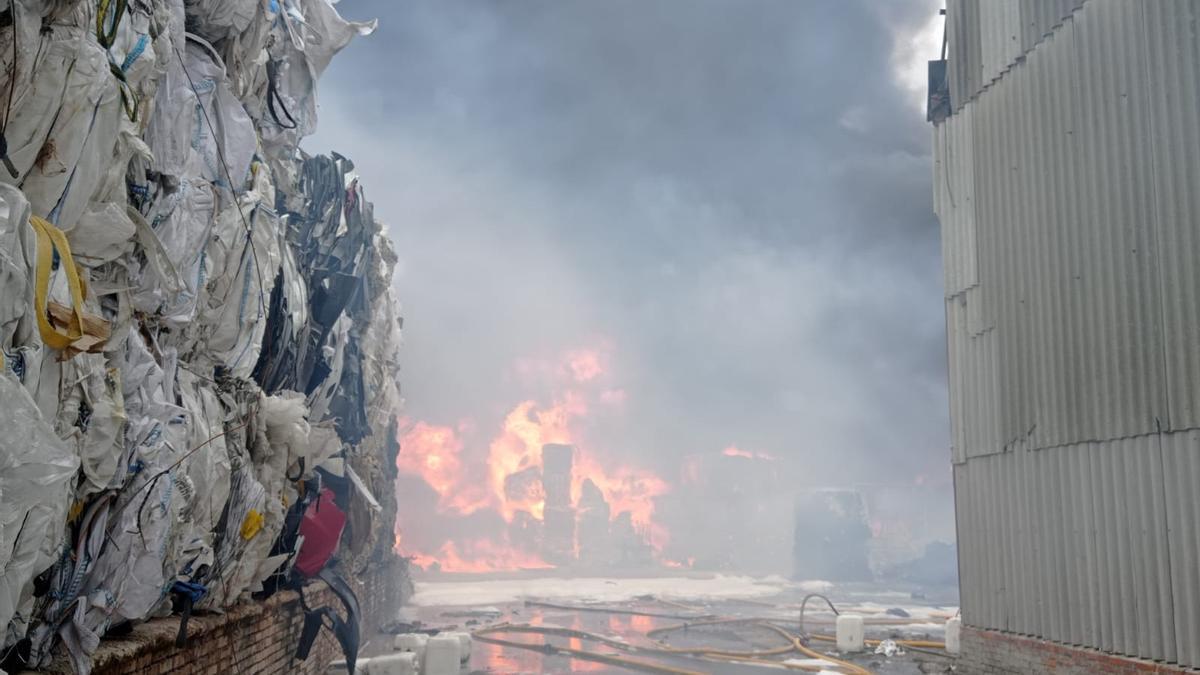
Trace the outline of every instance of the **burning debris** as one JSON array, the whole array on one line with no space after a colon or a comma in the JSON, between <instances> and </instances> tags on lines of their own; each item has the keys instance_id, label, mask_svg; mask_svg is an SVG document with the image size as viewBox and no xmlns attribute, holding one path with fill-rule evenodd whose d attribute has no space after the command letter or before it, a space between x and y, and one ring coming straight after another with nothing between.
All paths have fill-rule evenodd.
<instances>
[{"instance_id":1,"label":"burning debris","mask_svg":"<svg viewBox=\"0 0 1200 675\"><path fill-rule=\"evenodd\" d=\"M396 548L423 567L449 572L476 572L563 566L603 567L655 565L669 534L655 519L655 500L668 492L667 482L643 468L605 464L580 444L589 413L624 404L626 394L605 381L607 356L594 350L572 350L556 365L526 359L517 364L520 372L554 379L562 385L549 406L532 399L520 402L505 415L496 434L489 440L480 439L472 422L442 427L422 421L402 420L397 466L403 475L418 478L437 495L434 517L445 520L451 533L444 542L420 539L429 534L414 528L408 532L402 515L399 529L408 533ZM457 534L463 528L470 529L473 536Z\"/></svg>"}]
</instances>

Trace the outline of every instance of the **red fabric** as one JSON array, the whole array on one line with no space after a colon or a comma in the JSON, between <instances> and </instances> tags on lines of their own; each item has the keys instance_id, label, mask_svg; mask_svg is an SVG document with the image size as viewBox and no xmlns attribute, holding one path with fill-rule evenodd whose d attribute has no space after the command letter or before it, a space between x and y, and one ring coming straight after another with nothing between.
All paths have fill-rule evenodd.
<instances>
[{"instance_id":1,"label":"red fabric","mask_svg":"<svg viewBox=\"0 0 1200 675\"><path fill-rule=\"evenodd\" d=\"M299 528L299 534L304 537L294 568L307 577L314 577L320 572L337 548L346 520L344 512L335 504L333 492L327 488L323 488L315 501L308 506Z\"/></svg>"}]
</instances>

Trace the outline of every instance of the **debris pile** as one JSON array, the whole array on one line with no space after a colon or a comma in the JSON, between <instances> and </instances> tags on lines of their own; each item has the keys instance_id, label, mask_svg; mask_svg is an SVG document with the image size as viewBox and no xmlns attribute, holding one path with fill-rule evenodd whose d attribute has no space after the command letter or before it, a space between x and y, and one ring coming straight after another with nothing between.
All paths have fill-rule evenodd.
<instances>
[{"instance_id":1,"label":"debris pile","mask_svg":"<svg viewBox=\"0 0 1200 675\"><path fill-rule=\"evenodd\" d=\"M334 560L357 575L391 549L392 522L400 312L390 286L396 258L347 158L305 156L298 142L316 129L316 81L335 53L375 24L348 22L325 0L13 0L0 13L0 423L0 647L6 668L43 667L65 646L77 672L86 673L102 635L114 627L176 612L215 610L330 571Z\"/></svg>"}]
</instances>

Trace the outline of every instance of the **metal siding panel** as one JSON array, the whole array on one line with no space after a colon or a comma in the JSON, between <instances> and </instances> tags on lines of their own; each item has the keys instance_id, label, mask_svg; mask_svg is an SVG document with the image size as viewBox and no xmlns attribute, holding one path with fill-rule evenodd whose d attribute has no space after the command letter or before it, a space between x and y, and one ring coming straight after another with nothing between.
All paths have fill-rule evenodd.
<instances>
[{"instance_id":1,"label":"metal siding panel","mask_svg":"<svg viewBox=\"0 0 1200 675\"><path fill-rule=\"evenodd\" d=\"M979 4L981 76L980 88L984 87L1000 77L1020 54L1020 16L1018 0L985 0Z\"/></svg>"},{"instance_id":2,"label":"metal siding panel","mask_svg":"<svg viewBox=\"0 0 1200 675\"><path fill-rule=\"evenodd\" d=\"M1166 378L1170 407L1165 426L1175 429L1200 428L1200 352L1194 348L1196 335L1200 335L1200 306L1194 296L1200 285L1200 274L1195 263L1200 259L1200 234L1196 225L1200 218L1200 124L1200 38L1196 29L1200 19L1200 6L1186 0L1164 0L1144 4L1144 39L1148 53L1143 77L1149 84L1148 108L1151 114L1149 138L1154 154L1152 173L1156 190L1154 197L1160 265L1160 279L1166 347Z\"/></svg>"},{"instance_id":3,"label":"metal siding panel","mask_svg":"<svg viewBox=\"0 0 1200 675\"><path fill-rule=\"evenodd\" d=\"M949 77L952 109L957 112L1006 73L1027 54L1035 49L1073 12L1084 4L1084 0L948 0L946 26L948 43Z\"/></svg>"},{"instance_id":4,"label":"metal siding panel","mask_svg":"<svg viewBox=\"0 0 1200 675\"><path fill-rule=\"evenodd\" d=\"M1116 63L1137 63L1140 40L1114 40L1115 27L1139 20L1138 8L1106 0L1092 0L1079 15L1091 13L1095 30L1076 48L1070 29L1051 41L974 104L975 155L991 160L974 166L978 273L986 315L982 321L994 320L999 365L999 434L1005 446L1032 432L1039 446L1046 447L1095 438L1113 438L1149 432L1165 398L1162 371L1158 272L1152 228L1130 226L1152 222L1153 209L1148 150L1135 139L1147 127L1141 80ZM1088 112L1081 130L1082 144L1055 143L1075 131L1063 117L1043 114L1046 102L1034 92L1071 91L1069 82L1056 81L1067 69L1051 67L1044 59L1070 59L1074 51L1103 61L1106 50L1112 63L1086 71L1079 86L1079 109ZM1081 190L1057 198L1044 191L1055 175L1067 180L1072 166L1083 168ZM1064 223L1052 203L1072 198L1079 201L1081 219ZM1060 259L1071 257L1071 239L1084 250L1077 267L1064 269ZM1000 449L967 447L968 457ZM1059 308L1078 307L1075 317L1062 317ZM1074 340L1054 339L1055 332L1078 337ZM1049 234L1064 228L1075 231L1065 236ZM1081 350L1087 362L1071 364ZM1074 109L1065 97L1061 108Z\"/></svg>"},{"instance_id":5,"label":"metal siding panel","mask_svg":"<svg viewBox=\"0 0 1200 675\"><path fill-rule=\"evenodd\" d=\"M980 0L947 0L947 36L949 44L948 71L950 82L952 108L956 110L972 98L979 88L981 64L980 59L979 8Z\"/></svg>"},{"instance_id":6,"label":"metal siding panel","mask_svg":"<svg viewBox=\"0 0 1200 675\"><path fill-rule=\"evenodd\" d=\"M1193 348L1200 331L1200 307L1193 294L1200 285L1200 231L1200 38L1197 33L1199 6L1182 0L1148 3L1089 0L980 97L946 122L937 137L942 182L971 193L970 219L957 202L945 208L948 192L937 197L947 245L947 301L963 617L970 625L1035 634L1053 640L1200 668L1200 495L1200 391L1200 354ZM989 63L996 63L997 37L1011 17L984 3L989 39ZM1020 2L1019 12L1040 11L1037 21L1079 4L1066 0L1056 3ZM950 5L981 8L965 0Z\"/></svg>"},{"instance_id":7,"label":"metal siding panel","mask_svg":"<svg viewBox=\"0 0 1200 675\"><path fill-rule=\"evenodd\" d=\"M1167 524L1170 546L1169 561L1172 572L1174 631L1180 655L1179 661L1195 667L1200 664L1200 640L1195 639L1200 633L1200 577L1195 572L1200 569L1200 499L1196 498L1196 486L1200 484L1200 432L1190 432L1166 435L1163 439L1165 486L1162 494L1167 508Z\"/></svg>"},{"instance_id":8,"label":"metal siding panel","mask_svg":"<svg viewBox=\"0 0 1200 675\"><path fill-rule=\"evenodd\" d=\"M1027 53L1033 49L1074 11L1083 4L1083 0L1021 0L1020 4L1021 22L1021 43L1022 51Z\"/></svg>"}]
</instances>

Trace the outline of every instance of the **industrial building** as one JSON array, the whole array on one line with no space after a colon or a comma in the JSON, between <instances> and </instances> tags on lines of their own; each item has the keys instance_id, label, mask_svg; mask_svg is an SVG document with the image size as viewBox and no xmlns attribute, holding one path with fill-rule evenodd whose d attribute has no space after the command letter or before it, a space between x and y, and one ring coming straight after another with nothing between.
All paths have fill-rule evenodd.
<instances>
[{"instance_id":1,"label":"industrial building","mask_svg":"<svg viewBox=\"0 0 1200 675\"><path fill-rule=\"evenodd\" d=\"M963 669L969 672L1126 672L1135 658L1164 673L1200 667L1200 265L1200 3L1188 0L949 0L946 12L946 55L931 67L935 209L942 227L953 451L963 629Z\"/></svg>"}]
</instances>

